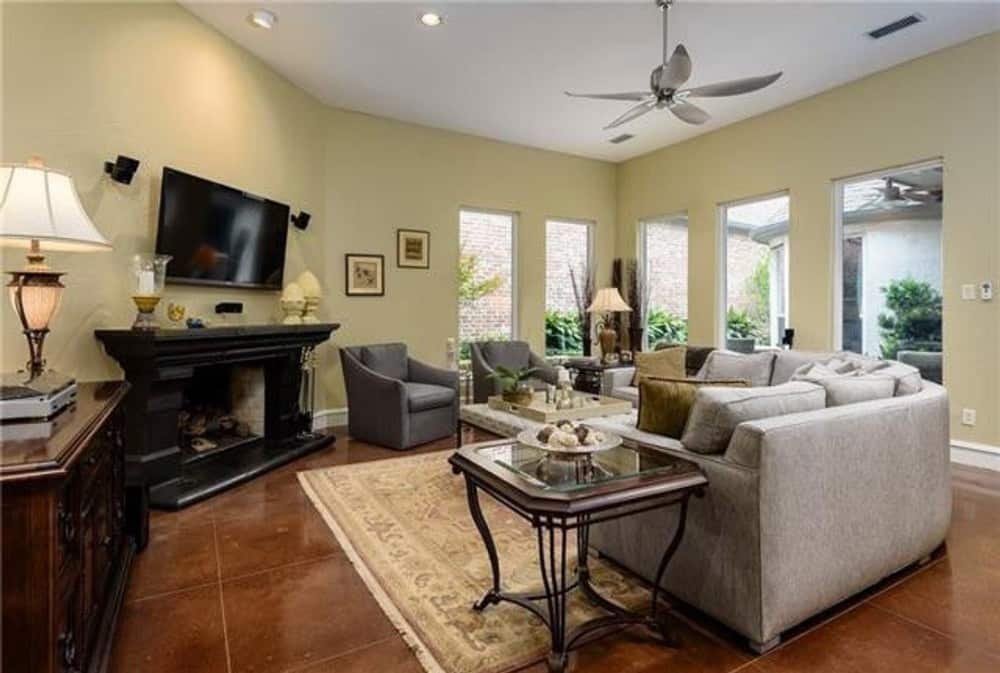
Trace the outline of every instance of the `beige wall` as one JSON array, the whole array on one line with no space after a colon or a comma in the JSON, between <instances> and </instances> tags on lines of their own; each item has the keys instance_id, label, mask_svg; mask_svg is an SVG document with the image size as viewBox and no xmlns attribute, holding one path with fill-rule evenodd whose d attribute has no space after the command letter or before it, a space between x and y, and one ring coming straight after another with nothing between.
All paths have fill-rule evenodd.
<instances>
[{"instance_id":1,"label":"beige wall","mask_svg":"<svg viewBox=\"0 0 1000 673\"><path fill-rule=\"evenodd\" d=\"M690 218L689 309L692 343L713 343L716 338L716 295L717 203L789 189L791 197L790 267L790 320L796 331L796 347L823 350L832 346L833 311L832 181L837 178L937 157L944 159L944 297L945 377L952 399L952 435L957 438L1000 445L998 302L960 301L960 285L988 280L996 282L1000 232L998 216L1000 117L1000 35L994 34L914 61L789 106L618 165L618 255L634 255L638 219L686 210ZM978 426L970 428L959 425L961 407L978 408Z\"/></svg>"},{"instance_id":2,"label":"beige wall","mask_svg":"<svg viewBox=\"0 0 1000 673\"><path fill-rule=\"evenodd\" d=\"M74 176L86 210L114 247L112 254L51 254L52 266L68 272L65 300L45 349L50 365L86 380L120 376L117 366L105 356L91 334L97 327L129 325L134 313L124 277L131 254L154 249L161 167L167 165L266 195L313 213L312 226L305 232L290 230L286 280L307 267L316 272L327 291L320 317L344 322L337 344L404 340L416 355L443 364L446 338L457 334L456 263L459 205L518 211L519 313L521 333L540 349L543 344L544 280L544 218L554 216L596 220L601 267L608 270L615 237L615 169L612 165L331 109L321 104L181 8L172 4L3 4L2 161L23 161L33 153ZM208 316L217 300L235 299L247 302L247 322L270 322L278 316L276 293L169 287L166 300L182 301L195 313ZM344 254L348 251L386 255L386 295L383 299L344 297ZM430 271L395 269L395 230L400 227L432 231ZM3 371L16 368L26 358L26 348L7 301L1 303ZM323 352L322 405L336 409L345 403L336 351L328 346ZM131 187L120 186L102 177L102 163L120 153L140 158L142 167ZM23 263L20 251L3 248L3 268L17 268Z\"/></svg>"}]
</instances>

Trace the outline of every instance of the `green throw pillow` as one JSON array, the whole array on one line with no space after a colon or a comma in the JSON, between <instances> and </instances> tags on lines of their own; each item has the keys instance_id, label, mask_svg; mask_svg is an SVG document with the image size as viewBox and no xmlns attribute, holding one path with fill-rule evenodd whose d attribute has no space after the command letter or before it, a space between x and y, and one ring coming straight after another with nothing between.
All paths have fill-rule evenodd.
<instances>
[{"instance_id":1,"label":"green throw pillow","mask_svg":"<svg viewBox=\"0 0 1000 673\"><path fill-rule=\"evenodd\" d=\"M644 376L639 381L639 406L637 427L640 430L677 439L681 438L698 389L702 387L749 387L749 381L742 379L730 379L709 381L692 379L676 379L649 377Z\"/></svg>"}]
</instances>

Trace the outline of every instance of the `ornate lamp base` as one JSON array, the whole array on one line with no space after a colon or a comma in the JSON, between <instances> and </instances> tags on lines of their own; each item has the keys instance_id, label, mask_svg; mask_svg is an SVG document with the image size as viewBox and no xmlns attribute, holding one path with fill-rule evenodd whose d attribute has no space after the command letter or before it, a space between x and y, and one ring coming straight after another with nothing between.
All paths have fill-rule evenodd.
<instances>
[{"instance_id":1,"label":"ornate lamp base","mask_svg":"<svg viewBox=\"0 0 1000 673\"><path fill-rule=\"evenodd\" d=\"M139 330L155 330L159 327L155 318L155 309L160 300L160 296L150 295L134 295L132 298L138 310L132 329Z\"/></svg>"}]
</instances>

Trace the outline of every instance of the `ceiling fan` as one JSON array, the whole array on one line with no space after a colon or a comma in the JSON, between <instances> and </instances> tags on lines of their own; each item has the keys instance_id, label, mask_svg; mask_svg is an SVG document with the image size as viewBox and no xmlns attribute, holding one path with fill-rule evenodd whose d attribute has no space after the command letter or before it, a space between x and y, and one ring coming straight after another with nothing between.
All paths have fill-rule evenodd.
<instances>
[{"instance_id":1,"label":"ceiling fan","mask_svg":"<svg viewBox=\"0 0 1000 673\"><path fill-rule=\"evenodd\" d=\"M690 98L719 97L737 95L752 92L770 85L781 76L782 72L761 76L728 81L687 89L680 88L690 77L692 69L691 60L683 44L678 44L672 54L668 56L668 12L675 0L654 0L663 14L663 62L650 73L650 91L600 94L589 94L565 92L567 96L603 100L630 101L639 103L605 126L605 130L612 129L635 119L654 109L668 108L677 118L691 124L702 124L710 119L710 114L687 100Z\"/></svg>"},{"instance_id":2,"label":"ceiling fan","mask_svg":"<svg viewBox=\"0 0 1000 673\"><path fill-rule=\"evenodd\" d=\"M892 177L886 177L884 186L876 190L881 193L881 201L888 203L940 203L943 199L943 189L937 189L920 187Z\"/></svg>"}]
</instances>

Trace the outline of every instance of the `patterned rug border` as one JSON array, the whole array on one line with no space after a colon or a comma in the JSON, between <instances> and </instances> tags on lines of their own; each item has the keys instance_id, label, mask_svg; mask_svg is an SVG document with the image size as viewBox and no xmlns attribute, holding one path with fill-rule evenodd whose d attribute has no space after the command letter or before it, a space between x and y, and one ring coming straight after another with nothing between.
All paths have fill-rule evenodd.
<instances>
[{"instance_id":1,"label":"patterned rug border","mask_svg":"<svg viewBox=\"0 0 1000 673\"><path fill-rule=\"evenodd\" d=\"M435 658L429 647L425 645L416 631L410 624L385 590L335 518L333 513L308 481L309 475L313 473L322 473L350 466L336 466L298 472L297 477L302 488L339 543L348 559L383 612L402 637L427 673L447 673ZM436 453L444 454L454 452L450 448ZM399 460L407 457L385 459L388 460Z\"/></svg>"}]
</instances>

